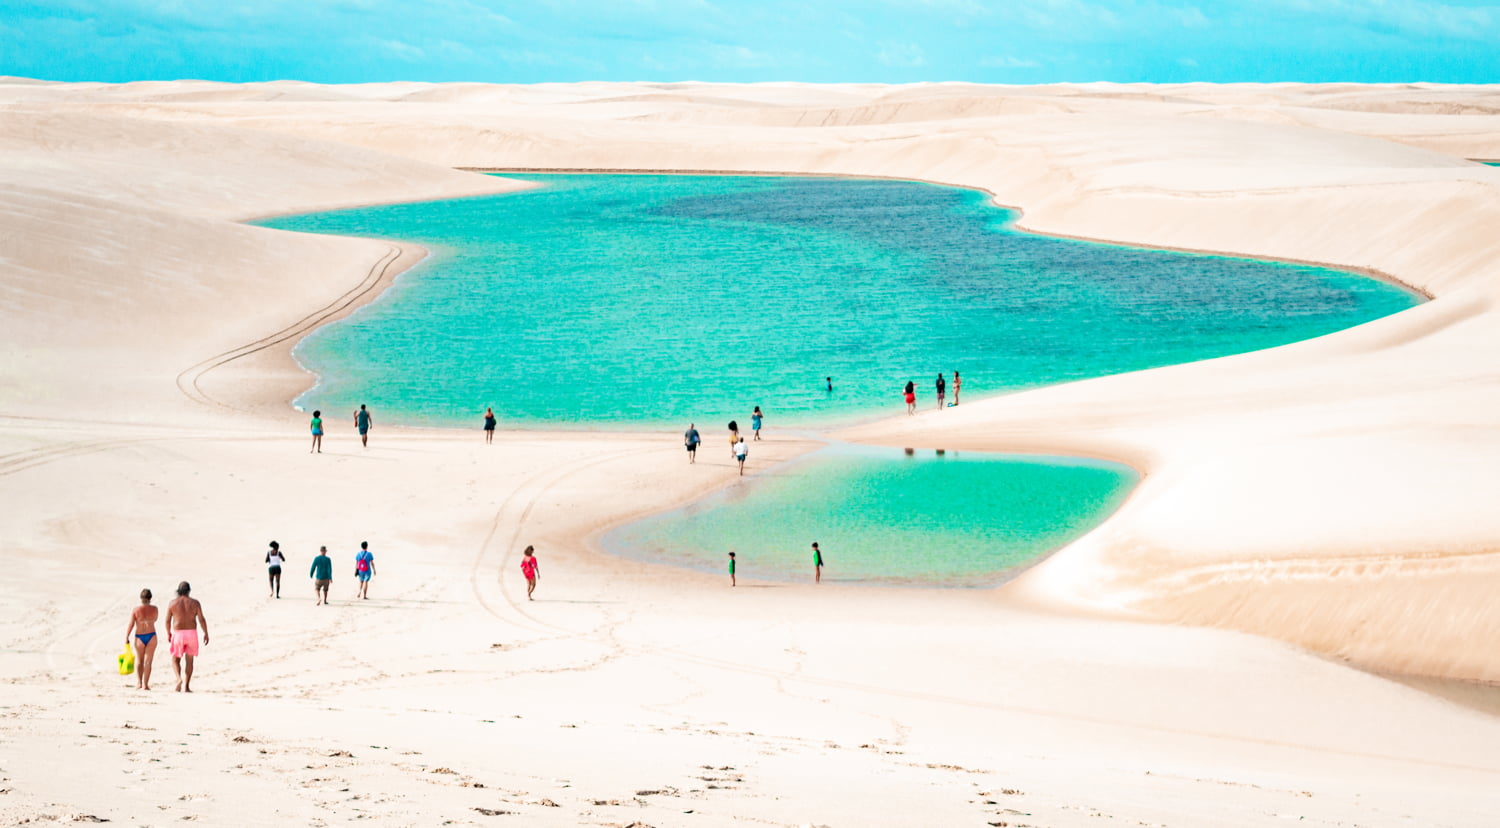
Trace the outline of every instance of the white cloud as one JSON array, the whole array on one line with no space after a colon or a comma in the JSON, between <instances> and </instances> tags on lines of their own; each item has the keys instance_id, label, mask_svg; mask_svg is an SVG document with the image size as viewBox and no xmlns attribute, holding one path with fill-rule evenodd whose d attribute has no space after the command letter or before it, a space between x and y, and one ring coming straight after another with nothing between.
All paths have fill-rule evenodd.
<instances>
[{"instance_id":1,"label":"white cloud","mask_svg":"<svg viewBox=\"0 0 1500 828\"><path fill-rule=\"evenodd\" d=\"M1467 6L1421 0L1277 0L1277 5L1336 23L1382 27L1413 35L1440 35L1472 40L1491 40L1500 35L1500 6Z\"/></svg>"},{"instance_id":2,"label":"white cloud","mask_svg":"<svg viewBox=\"0 0 1500 828\"><path fill-rule=\"evenodd\" d=\"M777 59L769 53L758 51L742 46L715 44L708 49L708 55L714 66L729 68L767 68L779 65Z\"/></svg>"},{"instance_id":3,"label":"white cloud","mask_svg":"<svg viewBox=\"0 0 1500 828\"><path fill-rule=\"evenodd\" d=\"M1172 8L1169 12L1183 26L1187 28L1202 28L1210 26L1210 20L1196 5L1183 8Z\"/></svg>"},{"instance_id":4,"label":"white cloud","mask_svg":"<svg viewBox=\"0 0 1500 828\"><path fill-rule=\"evenodd\" d=\"M1027 69L1038 68L1042 65L1037 61L1007 55L1005 56L987 56L980 59L979 63L980 67L991 68Z\"/></svg>"},{"instance_id":5,"label":"white cloud","mask_svg":"<svg viewBox=\"0 0 1500 828\"><path fill-rule=\"evenodd\" d=\"M926 61L925 54L921 47L915 43L887 42L878 43L879 50L876 57L882 65L896 67L919 67L924 65Z\"/></svg>"},{"instance_id":6,"label":"white cloud","mask_svg":"<svg viewBox=\"0 0 1500 828\"><path fill-rule=\"evenodd\" d=\"M385 53L394 58L408 62L417 62L425 59L425 52L420 48L404 42L395 40L376 40L377 43Z\"/></svg>"}]
</instances>

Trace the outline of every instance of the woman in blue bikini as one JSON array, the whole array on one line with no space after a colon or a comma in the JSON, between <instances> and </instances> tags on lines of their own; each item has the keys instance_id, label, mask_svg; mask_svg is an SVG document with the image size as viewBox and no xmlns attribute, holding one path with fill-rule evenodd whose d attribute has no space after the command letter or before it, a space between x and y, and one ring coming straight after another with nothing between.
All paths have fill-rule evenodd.
<instances>
[{"instance_id":1,"label":"woman in blue bikini","mask_svg":"<svg viewBox=\"0 0 1500 828\"><path fill-rule=\"evenodd\" d=\"M158 608L151 604L152 592L148 589L143 589L140 594L141 604L132 611L126 635L126 645L131 646L133 635L136 654L136 670L138 689L149 690L149 682L155 650L157 646L155 625L158 617Z\"/></svg>"}]
</instances>

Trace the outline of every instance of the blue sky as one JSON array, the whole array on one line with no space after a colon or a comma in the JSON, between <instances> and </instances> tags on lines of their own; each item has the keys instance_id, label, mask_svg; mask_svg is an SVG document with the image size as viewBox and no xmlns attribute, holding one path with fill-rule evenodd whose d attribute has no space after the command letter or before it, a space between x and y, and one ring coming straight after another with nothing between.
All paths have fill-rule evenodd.
<instances>
[{"instance_id":1,"label":"blue sky","mask_svg":"<svg viewBox=\"0 0 1500 828\"><path fill-rule=\"evenodd\" d=\"M1500 82L1500 6L1461 0L1263 0L1256 2L1145 0L828 0L622 0L570 2L541 0L4 0L0 5L0 74L73 81L199 78L226 81L293 79L335 83L397 80L531 82L580 80L890 82L1216 81Z\"/></svg>"}]
</instances>

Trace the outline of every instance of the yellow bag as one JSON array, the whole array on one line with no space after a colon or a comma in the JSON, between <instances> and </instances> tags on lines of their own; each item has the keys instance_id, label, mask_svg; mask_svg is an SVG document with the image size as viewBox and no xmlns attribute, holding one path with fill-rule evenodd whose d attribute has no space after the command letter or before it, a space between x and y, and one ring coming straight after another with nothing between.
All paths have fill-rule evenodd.
<instances>
[{"instance_id":1,"label":"yellow bag","mask_svg":"<svg viewBox=\"0 0 1500 828\"><path fill-rule=\"evenodd\" d=\"M128 644L125 649L120 655L118 659L118 667L120 675L131 675L134 671L135 661L135 657Z\"/></svg>"}]
</instances>

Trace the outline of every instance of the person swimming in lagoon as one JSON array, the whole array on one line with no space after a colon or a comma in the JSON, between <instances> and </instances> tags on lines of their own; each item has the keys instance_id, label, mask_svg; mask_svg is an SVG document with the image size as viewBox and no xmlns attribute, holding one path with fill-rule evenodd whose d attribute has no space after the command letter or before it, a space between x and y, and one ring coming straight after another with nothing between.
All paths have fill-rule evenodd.
<instances>
[{"instance_id":1,"label":"person swimming in lagoon","mask_svg":"<svg viewBox=\"0 0 1500 828\"><path fill-rule=\"evenodd\" d=\"M150 691L149 683L155 652L158 644L155 624L158 618L158 608L151 604L152 594L151 589L147 588L140 591L140 604L132 610L128 624L125 641L127 648L133 644L136 654L137 689Z\"/></svg>"}]
</instances>

